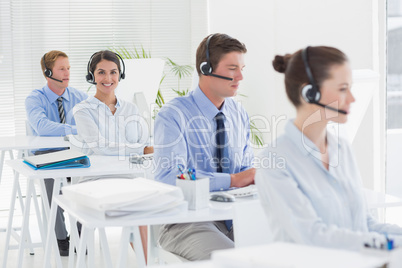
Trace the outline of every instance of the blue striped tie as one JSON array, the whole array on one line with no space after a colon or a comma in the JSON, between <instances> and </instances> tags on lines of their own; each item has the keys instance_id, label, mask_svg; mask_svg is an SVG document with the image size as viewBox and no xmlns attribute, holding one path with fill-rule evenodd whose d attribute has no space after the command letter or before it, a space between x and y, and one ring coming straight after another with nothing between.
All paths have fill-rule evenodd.
<instances>
[{"instance_id":1,"label":"blue striped tie","mask_svg":"<svg viewBox=\"0 0 402 268\"><path fill-rule=\"evenodd\" d=\"M66 122L65 118L65 114L63 106L63 97L60 97L57 99L58 103L58 110L60 117L60 123L65 124Z\"/></svg>"}]
</instances>

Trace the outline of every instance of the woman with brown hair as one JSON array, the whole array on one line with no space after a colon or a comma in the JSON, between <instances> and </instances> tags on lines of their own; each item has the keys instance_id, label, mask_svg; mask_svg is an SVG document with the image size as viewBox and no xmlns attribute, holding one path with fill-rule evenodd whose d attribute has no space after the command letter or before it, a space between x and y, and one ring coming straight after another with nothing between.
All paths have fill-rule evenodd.
<instances>
[{"instance_id":1,"label":"woman with brown hair","mask_svg":"<svg viewBox=\"0 0 402 268\"><path fill-rule=\"evenodd\" d=\"M360 174L349 144L344 139L326 130L328 122L343 123L347 121L351 105L355 100L351 92L352 80L352 72L346 55L336 48L320 46L321 47L309 47L284 56L276 56L273 62L274 70L285 74L285 84L287 95L297 111L296 118L287 123L284 134L275 141L270 147L265 149L260 157L274 157L277 163L281 160L285 165L269 168L261 168L257 170L256 181L264 208L266 210L275 240L292 242L318 246L357 250L365 246L375 247L387 244L387 238L395 240L396 245L402 244L402 228L395 225L382 224L370 215L363 193Z\"/></svg>"}]
</instances>

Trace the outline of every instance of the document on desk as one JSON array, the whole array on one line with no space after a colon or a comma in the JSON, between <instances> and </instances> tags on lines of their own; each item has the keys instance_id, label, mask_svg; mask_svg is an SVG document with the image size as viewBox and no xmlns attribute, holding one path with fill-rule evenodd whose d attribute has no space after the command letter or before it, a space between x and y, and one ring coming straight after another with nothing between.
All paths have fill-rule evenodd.
<instances>
[{"instance_id":1,"label":"document on desk","mask_svg":"<svg viewBox=\"0 0 402 268\"><path fill-rule=\"evenodd\" d=\"M68 149L69 150L64 150L51 153L32 156L28 156L23 158L25 164L36 170L41 169L41 170L54 169L77 168L84 168L90 166L90 161L88 157L84 154L76 150Z\"/></svg>"},{"instance_id":2,"label":"document on desk","mask_svg":"<svg viewBox=\"0 0 402 268\"><path fill-rule=\"evenodd\" d=\"M187 209L187 202L184 201L184 197L180 188L151 180L142 178L128 179L114 179L102 179L63 187L63 195L87 212L98 218L103 219L110 217L134 216L137 217L148 216L154 214L179 212Z\"/></svg>"}]
</instances>

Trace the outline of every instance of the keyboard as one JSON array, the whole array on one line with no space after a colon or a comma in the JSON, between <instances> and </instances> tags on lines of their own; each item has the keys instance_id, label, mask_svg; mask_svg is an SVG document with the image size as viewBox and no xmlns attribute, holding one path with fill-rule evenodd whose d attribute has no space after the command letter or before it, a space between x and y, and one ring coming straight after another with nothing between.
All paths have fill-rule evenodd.
<instances>
[{"instance_id":1,"label":"keyboard","mask_svg":"<svg viewBox=\"0 0 402 268\"><path fill-rule=\"evenodd\" d=\"M224 191L227 193L232 195L236 197L244 197L254 195L258 194L257 193L257 189L255 185L250 185L248 186L239 188L231 189L233 190Z\"/></svg>"},{"instance_id":2,"label":"keyboard","mask_svg":"<svg viewBox=\"0 0 402 268\"><path fill-rule=\"evenodd\" d=\"M129 158L130 163L137 164L142 164L145 162L143 161L149 160L153 160L153 154L147 154L145 155L131 155Z\"/></svg>"}]
</instances>

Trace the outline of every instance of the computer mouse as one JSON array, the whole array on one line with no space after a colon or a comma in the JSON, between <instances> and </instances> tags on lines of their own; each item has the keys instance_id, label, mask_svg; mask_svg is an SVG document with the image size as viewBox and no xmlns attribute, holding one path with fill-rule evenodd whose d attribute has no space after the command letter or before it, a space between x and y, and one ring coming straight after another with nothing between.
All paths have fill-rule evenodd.
<instances>
[{"instance_id":1,"label":"computer mouse","mask_svg":"<svg viewBox=\"0 0 402 268\"><path fill-rule=\"evenodd\" d=\"M214 201L223 202L233 202L235 201L235 197L233 195L223 192L215 192L217 193L212 193L210 196L210 200Z\"/></svg>"}]
</instances>

